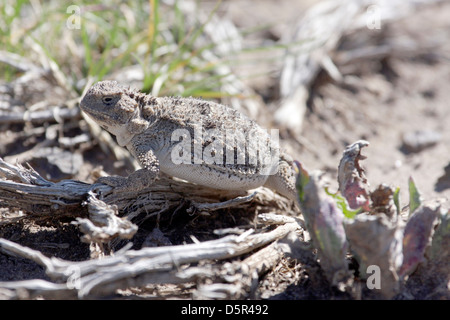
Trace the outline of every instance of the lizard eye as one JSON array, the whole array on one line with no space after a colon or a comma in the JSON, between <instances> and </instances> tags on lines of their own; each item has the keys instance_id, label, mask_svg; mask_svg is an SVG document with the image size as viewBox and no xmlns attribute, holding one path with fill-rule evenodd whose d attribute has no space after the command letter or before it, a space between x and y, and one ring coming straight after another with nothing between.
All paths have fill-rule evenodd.
<instances>
[{"instance_id":1,"label":"lizard eye","mask_svg":"<svg viewBox=\"0 0 450 320\"><path fill-rule=\"evenodd\" d=\"M103 103L107 105L108 105L112 104L113 100L113 97L110 96L106 96L102 98Z\"/></svg>"}]
</instances>

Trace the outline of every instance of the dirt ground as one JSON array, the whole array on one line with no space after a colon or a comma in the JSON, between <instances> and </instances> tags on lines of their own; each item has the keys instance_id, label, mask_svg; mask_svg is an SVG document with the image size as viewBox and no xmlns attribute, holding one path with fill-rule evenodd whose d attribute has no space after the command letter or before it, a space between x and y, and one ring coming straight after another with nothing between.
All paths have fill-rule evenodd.
<instances>
[{"instance_id":1,"label":"dirt ground","mask_svg":"<svg viewBox=\"0 0 450 320\"><path fill-rule=\"evenodd\" d=\"M431 39L450 35L450 3L440 3L374 31L371 38L374 43L395 40L409 41L423 39L426 46L420 51L393 53L383 57L337 66L344 76L354 77L355 81L342 84L334 82L323 70L318 76L311 91L300 143L291 131L281 129L283 146L309 169L321 169L328 175L332 188L337 189L337 166L346 146L360 139L368 140L371 145L362 152L367 158L363 163L369 183L374 188L382 183L401 188L400 200L403 207L408 204L408 179L412 176L424 199L450 199L450 168L445 173L445 167L450 165L450 89L450 41L433 46ZM45 151L40 157L26 156L26 150L37 151L45 137L38 126L15 124L7 127L2 125L0 135L0 156L14 163L13 159L19 154L46 178L55 180L66 178L88 181L92 170L102 164L105 172L124 175L131 168L118 164L97 145L86 145L78 150L82 154L80 171L73 175L60 174L45 158ZM67 220L34 222L24 219L14 225L0 226L0 237L40 250L49 256L54 256L69 260L84 260L89 258L89 245L80 241L81 232ZM317 287L299 263L286 258L261 280L256 294L257 298L288 299L347 299L347 295L338 293L327 287ZM227 1L219 13L230 17L238 27L251 27L266 22L275 25L260 35L273 38L281 37L297 16L317 1L298 2L293 10L291 0L275 1L259 1L256 9L248 0ZM229 214L225 217L183 217L175 220L175 227L169 238L174 245L190 239L186 236L190 231L200 239L204 236L198 229L247 224L255 217ZM48 279L41 267L30 261L0 253L0 281L31 279ZM248 82L264 99L270 109L276 108L278 101L278 78L251 78ZM153 220L141 226L134 240L136 248L144 241L146 233L156 224ZM86 128L77 128L78 119L68 123L74 136L84 133ZM338 52L348 50L354 43L350 37L341 42ZM165 287L152 287L147 292L163 294ZM180 291L180 297L189 296L189 288ZM37 135L23 134L26 130L35 131Z\"/></svg>"},{"instance_id":2,"label":"dirt ground","mask_svg":"<svg viewBox=\"0 0 450 320\"><path fill-rule=\"evenodd\" d=\"M438 183L439 178L445 175L445 168L450 162L450 128L447 124L450 118L449 93L447 85L450 74L449 52L450 48L448 44L433 46L433 39L438 40L450 27L448 20L449 4L442 3L416 13L398 21L382 26L380 30L368 30L372 43L388 43L392 41L423 41L423 49L408 52L394 53L382 59L365 60L340 67L341 74L358 77L358 82L351 85L340 85L335 83L322 71L314 87L302 133L306 145L297 146L286 139L285 145L297 159L312 169L321 169L334 175L344 147L359 139L366 139L371 145L363 152L368 158L364 163L369 182L374 187L383 182L406 190L409 176L413 177L425 199L450 198L450 188L442 182ZM286 32L298 13L303 12L318 1L293 2L281 1L275 3L268 1L254 9L246 0L228 2L230 14L236 14L235 23L249 27L252 23L256 25L265 21L270 24L271 19L284 22L270 29L273 36ZM417 131L431 131L430 140L437 134L437 142L411 152L404 146L403 136ZM272 83L268 83L266 78L252 84L263 94L271 88ZM356 44L350 39L343 40L337 53L347 50ZM279 101L269 101L276 106ZM406 193L403 198L407 202ZM263 19L269 16L268 21Z\"/></svg>"}]
</instances>

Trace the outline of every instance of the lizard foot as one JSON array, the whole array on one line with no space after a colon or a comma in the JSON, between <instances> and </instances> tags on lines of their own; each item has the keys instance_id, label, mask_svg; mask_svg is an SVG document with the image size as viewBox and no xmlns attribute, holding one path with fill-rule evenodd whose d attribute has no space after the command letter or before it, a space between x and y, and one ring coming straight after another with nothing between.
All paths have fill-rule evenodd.
<instances>
[{"instance_id":1,"label":"lizard foot","mask_svg":"<svg viewBox=\"0 0 450 320\"><path fill-rule=\"evenodd\" d=\"M113 193L118 193L126 191L138 191L146 188L150 186L154 182L156 178L156 174L145 169L141 169L134 172L127 177L115 176L109 176L101 177L95 182L105 184L113 188Z\"/></svg>"}]
</instances>

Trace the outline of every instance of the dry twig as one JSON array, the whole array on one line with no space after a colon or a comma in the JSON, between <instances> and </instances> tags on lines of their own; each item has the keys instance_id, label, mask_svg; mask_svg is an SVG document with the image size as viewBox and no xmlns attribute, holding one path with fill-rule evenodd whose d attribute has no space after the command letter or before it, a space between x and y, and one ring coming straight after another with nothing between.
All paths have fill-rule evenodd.
<instances>
[{"instance_id":1,"label":"dry twig","mask_svg":"<svg viewBox=\"0 0 450 320\"><path fill-rule=\"evenodd\" d=\"M282 218L271 213L260 216L261 223L278 226L272 231L257 233L252 228L239 235L231 235L215 240L185 245L145 248L137 251L124 249L104 258L77 262L47 257L39 251L31 249L5 239L0 239L0 251L5 254L19 256L33 261L44 267L48 276L54 281L34 280L0 283L0 296L7 298L33 298L39 296L64 299L102 297L114 294L118 288L141 287L148 284L202 282L195 296L207 298L247 296L254 286L254 280L280 260L282 254L273 243L299 228L297 220L287 217ZM31 168L8 164L0 158L0 205L22 209L29 219L65 215L73 216L84 234L83 241L98 243L105 243L116 238L129 239L137 232L137 226L131 222L131 218L144 211L149 215L161 213L177 207L181 201L191 200L191 209L206 211L229 207L245 205L254 198L254 194L235 198L239 193L217 191L201 187L192 188L191 184L163 177L146 190L127 190L115 193L112 187L101 184L92 185L74 180L65 180L55 183L46 180ZM273 244L246 258L243 263L225 264L219 263L197 266L202 261L217 261L241 256L269 245ZM2 218L1 224L11 223L18 220ZM205 279L213 279L219 283L205 284ZM218 203L222 197L233 199ZM119 211L125 213L125 217L119 217Z\"/></svg>"},{"instance_id":2,"label":"dry twig","mask_svg":"<svg viewBox=\"0 0 450 320\"><path fill-rule=\"evenodd\" d=\"M204 266L188 270L186 264L198 263L202 260L222 260L240 256L274 242L299 228L297 222L293 221L266 233L250 234L253 230L238 236L232 235L215 240L185 245L150 248L146 248L139 250L122 250L111 256L98 260L75 262L54 258L48 258L38 251L20 245L5 239L0 239L0 251L6 254L20 256L34 261L44 267L48 276L55 281L64 282L59 284L43 281L30 281L6 282L0 283L0 292L4 297L17 298L26 291L26 297L34 297L40 295L45 297L72 298L85 298L112 295L117 289L133 286L141 287L151 283L179 283L195 281L201 278L215 278L226 270L229 281L231 276L230 272L234 274L234 290L228 290L229 294L233 292L240 292L249 287L237 279L244 276L252 277L253 273L260 274L277 262L281 255L273 245L260 252L254 254L237 267L231 268L225 266L221 268ZM216 291L214 286L207 290L202 289L202 295L209 291ZM264 259L270 251L270 260Z\"/></svg>"}]
</instances>

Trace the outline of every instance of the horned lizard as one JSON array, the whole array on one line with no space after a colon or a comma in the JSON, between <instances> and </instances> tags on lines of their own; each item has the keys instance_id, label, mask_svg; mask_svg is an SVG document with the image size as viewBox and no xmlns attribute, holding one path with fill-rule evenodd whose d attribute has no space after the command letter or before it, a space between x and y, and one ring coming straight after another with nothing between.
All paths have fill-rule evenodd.
<instances>
[{"instance_id":1,"label":"horned lizard","mask_svg":"<svg viewBox=\"0 0 450 320\"><path fill-rule=\"evenodd\" d=\"M91 87L80 103L81 109L101 126L115 136L119 145L127 148L143 168L131 174L128 178L118 177L105 177L101 182L116 186L131 184L136 188L150 184L154 181L160 171L172 176L215 189L236 190L248 190L264 185L297 203L298 199L295 188L295 175L292 165L292 159L285 153L281 151L278 145L278 131L274 130L270 133L255 122L233 109L218 103L194 98L166 97L155 97L120 85L114 81L101 81Z\"/></svg>"}]
</instances>

